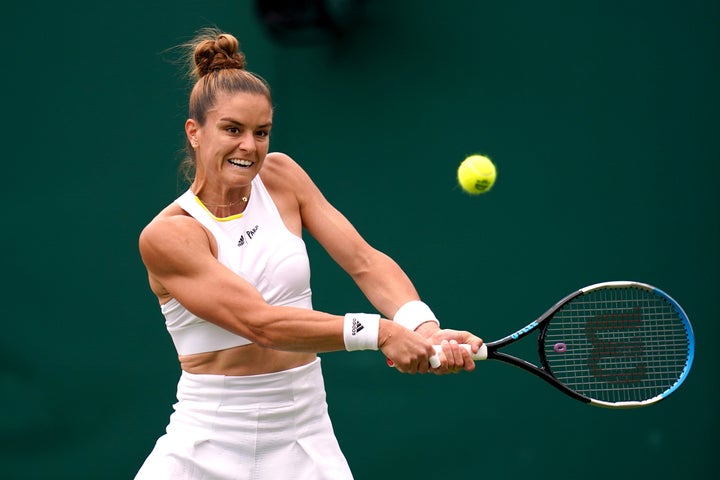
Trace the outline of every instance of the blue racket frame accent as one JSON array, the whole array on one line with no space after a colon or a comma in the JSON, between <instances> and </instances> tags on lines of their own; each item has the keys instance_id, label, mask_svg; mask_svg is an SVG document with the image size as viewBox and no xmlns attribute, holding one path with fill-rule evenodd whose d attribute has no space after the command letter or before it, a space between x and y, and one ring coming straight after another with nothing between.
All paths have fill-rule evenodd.
<instances>
[{"instance_id":1,"label":"blue racket frame accent","mask_svg":"<svg viewBox=\"0 0 720 480\"><path fill-rule=\"evenodd\" d=\"M688 336L688 355L685 368L676 382L660 396L664 398L673 392L684 382L688 375L694 361L695 351L695 339L693 330L691 324L687 315L681 306L672 297L662 290L652 286L653 291L666 299L678 313L682 320Z\"/></svg>"}]
</instances>

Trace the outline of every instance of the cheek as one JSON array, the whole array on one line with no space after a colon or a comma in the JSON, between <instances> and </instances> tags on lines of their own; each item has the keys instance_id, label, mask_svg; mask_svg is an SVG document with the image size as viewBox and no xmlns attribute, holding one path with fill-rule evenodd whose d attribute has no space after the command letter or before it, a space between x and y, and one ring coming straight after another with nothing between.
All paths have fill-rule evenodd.
<instances>
[{"instance_id":1,"label":"cheek","mask_svg":"<svg viewBox=\"0 0 720 480\"><path fill-rule=\"evenodd\" d=\"M267 153L269 149L269 141L266 141L262 142L257 142L256 145L256 150L261 153Z\"/></svg>"}]
</instances>

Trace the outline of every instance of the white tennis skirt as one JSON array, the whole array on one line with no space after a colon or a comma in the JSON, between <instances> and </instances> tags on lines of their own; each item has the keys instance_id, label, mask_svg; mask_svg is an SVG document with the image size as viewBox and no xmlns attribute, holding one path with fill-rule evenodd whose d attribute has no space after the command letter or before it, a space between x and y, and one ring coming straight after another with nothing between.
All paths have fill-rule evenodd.
<instances>
[{"instance_id":1,"label":"white tennis skirt","mask_svg":"<svg viewBox=\"0 0 720 480\"><path fill-rule=\"evenodd\" d=\"M200 375L183 372L178 384L177 401L165 435L159 438L153 450L137 474L134 480L340 480L353 479L346 460L340 449L329 418L319 357L309 364L282 372L249 376Z\"/></svg>"}]
</instances>

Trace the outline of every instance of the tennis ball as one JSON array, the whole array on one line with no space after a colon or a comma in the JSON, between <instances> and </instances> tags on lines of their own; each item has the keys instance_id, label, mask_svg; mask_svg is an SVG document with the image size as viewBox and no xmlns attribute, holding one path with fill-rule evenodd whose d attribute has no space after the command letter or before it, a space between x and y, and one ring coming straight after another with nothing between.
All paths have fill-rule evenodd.
<instances>
[{"instance_id":1,"label":"tennis ball","mask_svg":"<svg viewBox=\"0 0 720 480\"><path fill-rule=\"evenodd\" d=\"M494 184L496 179L496 168L492 161L486 156L478 154L472 154L462 161L457 170L457 178L460 185L464 191L470 194L475 195L484 193L490 190Z\"/></svg>"}]
</instances>

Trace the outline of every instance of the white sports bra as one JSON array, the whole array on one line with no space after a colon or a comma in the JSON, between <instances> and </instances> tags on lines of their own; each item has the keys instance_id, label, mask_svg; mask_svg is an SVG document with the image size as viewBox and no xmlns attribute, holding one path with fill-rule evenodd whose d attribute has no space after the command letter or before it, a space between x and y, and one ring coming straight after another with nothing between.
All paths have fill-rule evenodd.
<instances>
[{"instance_id":1,"label":"white sports bra","mask_svg":"<svg viewBox=\"0 0 720 480\"><path fill-rule=\"evenodd\" d=\"M176 200L177 204L209 230L214 236L218 246L218 260L233 271L255 286L269 304L291 306L312 309L310 282L310 267L305 242L287 229L273 201L260 178L256 176L252 183L252 192L245 210L242 214L222 218L214 217L190 189ZM177 299L173 299L161 306L167 328L179 355L216 351L252 343L252 341L196 316L185 308Z\"/></svg>"}]
</instances>

